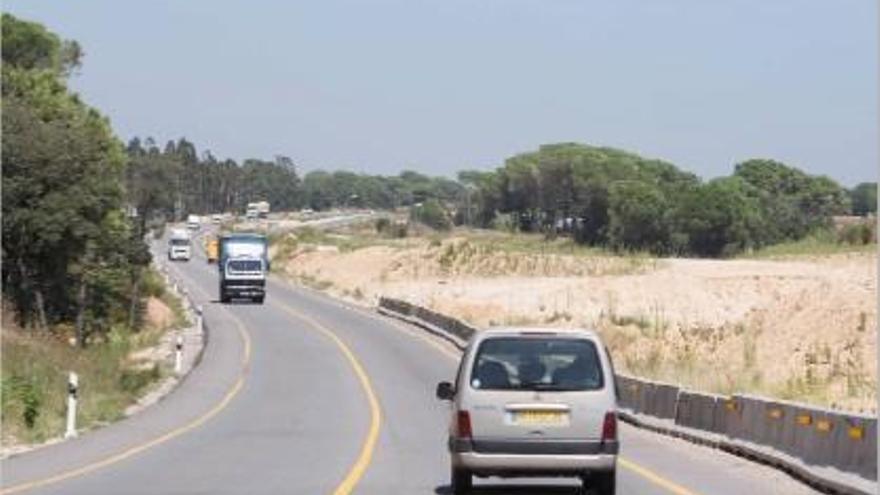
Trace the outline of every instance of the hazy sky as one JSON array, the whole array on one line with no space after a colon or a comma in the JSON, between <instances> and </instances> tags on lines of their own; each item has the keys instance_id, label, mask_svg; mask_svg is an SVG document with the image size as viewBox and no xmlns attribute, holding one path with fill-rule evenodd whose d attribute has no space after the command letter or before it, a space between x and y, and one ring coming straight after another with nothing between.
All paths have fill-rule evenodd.
<instances>
[{"instance_id":1,"label":"hazy sky","mask_svg":"<svg viewBox=\"0 0 880 495\"><path fill-rule=\"evenodd\" d=\"M4 10L43 23L66 38L79 40L86 52L84 67L71 83L88 101L109 116L120 137L153 136L161 143L183 135L218 156L270 158L276 154L290 155L302 168L339 168L393 174L405 167L452 176L457 169L497 167L508 156L550 142L573 141L624 148L673 162L704 177L728 174L735 162L751 157L772 157L815 173L828 174L847 185L876 178L878 167L878 17L876 0L502 0L268 1L192 0L110 1L6 0Z\"/></svg>"}]
</instances>

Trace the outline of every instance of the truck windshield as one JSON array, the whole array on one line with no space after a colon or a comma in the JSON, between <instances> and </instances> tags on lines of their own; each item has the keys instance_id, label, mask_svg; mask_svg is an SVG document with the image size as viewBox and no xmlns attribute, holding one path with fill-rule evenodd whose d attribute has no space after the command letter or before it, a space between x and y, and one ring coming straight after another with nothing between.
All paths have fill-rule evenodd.
<instances>
[{"instance_id":1,"label":"truck windshield","mask_svg":"<svg viewBox=\"0 0 880 495\"><path fill-rule=\"evenodd\" d=\"M265 242L261 240L237 240L233 241L226 241L224 249L224 255L232 258L239 257L246 257L261 258L265 253L266 249Z\"/></svg>"},{"instance_id":2,"label":"truck windshield","mask_svg":"<svg viewBox=\"0 0 880 495\"><path fill-rule=\"evenodd\" d=\"M502 390L535 390L574 391L597 390L603 388L603 373L597 349L593 342L587 339L532 337L499 337L485 340L480 344L471 374L471 386L477 389Z\"/></svg>"}]
</instances>

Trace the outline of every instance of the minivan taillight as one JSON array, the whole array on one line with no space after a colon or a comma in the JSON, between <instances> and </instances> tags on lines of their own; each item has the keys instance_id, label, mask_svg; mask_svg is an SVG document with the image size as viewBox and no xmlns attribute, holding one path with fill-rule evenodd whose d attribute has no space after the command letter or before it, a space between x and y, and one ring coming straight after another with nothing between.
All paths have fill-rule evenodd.
<instances>
[{"instance_id":1,"label":"minivan taillight","mask_svg":"<svg viewBox=\"0 0 880 495\"><path fill-rule=\"evenodd\" d=\"M604 418L602 432L602 441L617 441L617 418L616 413L612 412L607 412Z\"/></svg>"},{"instance_id":2,"label":"minivan taillight","mask_svg":"<svg viewBox=\"0 0 880 495\"><path fill-rule=\"evenodd\" d=\"M471 423L470 416L468 411L458 411L457 416L457 432L459 438L472 438L472 428Z\"/></svg>"}]
</instances>

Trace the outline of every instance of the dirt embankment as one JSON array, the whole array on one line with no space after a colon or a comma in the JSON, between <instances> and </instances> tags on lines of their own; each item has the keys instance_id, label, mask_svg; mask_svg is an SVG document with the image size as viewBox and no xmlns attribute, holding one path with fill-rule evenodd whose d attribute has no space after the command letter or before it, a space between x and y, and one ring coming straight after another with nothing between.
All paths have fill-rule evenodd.
<instances>
[{"instance_id":1,"label":"dirt embankment","mask_svg":"<svg viewBox=\"0 0 880 495\"><path fill-rule=\"evenodd\" d=\"M498 249L491 244L460 239L420 240L342 251L332 246L302 245L279 254L286 273L299 281L346 298L371 303L381 294L406 299L484 326L502 324L529 324L594 327L602 332L614 353L619 367L633 373L721 393L744 391L856 410L876 411L876 256L870 252L819 257L799 257L782 260L736 260L654 259Z\"/></svg>"}]
</instances>

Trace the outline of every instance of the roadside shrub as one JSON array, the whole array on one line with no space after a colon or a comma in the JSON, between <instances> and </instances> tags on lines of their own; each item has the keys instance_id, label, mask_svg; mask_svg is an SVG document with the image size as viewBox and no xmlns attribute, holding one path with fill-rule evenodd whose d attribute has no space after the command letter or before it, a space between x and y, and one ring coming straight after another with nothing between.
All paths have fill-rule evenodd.
<instances>
[{"instance_id":1,"label":"roadside shrub","mask_svg":"<svg viewBox=\"0 0 880 495\"><path fill-rule=\"evenodd\" d=\"M139 394L145 387L159 379L161 374L158 363L148 369L135 369L123 370L119 378L119 385L122 390L130 394L135 395Z\"/></svg>"},{"instance_id":2,"label":"roadside shrub","mask_svg":"<svg viewBox=\"0 0 880 495\"><path fill-rule=\"evenodd\" d=\"M400 239L408 237L409 231L409 227L407 223L403 222L394 222L389 228L386 234L389 238Z\"/></svg>"},{"instance_id":3,"label":"roadside shrub","mask_svg":"<svg viewBox=\"0 0 880 495\"><path fill-rule=\"evenodd\" d=\"M390 229L391 225L391 220L385 217L383 217L376 220L375 224L375 228L376 232L380 234L384 234Z\"/></svg>"},{"instance_id":4,"label":"roadside shrub","mask_svg":"<svg viewBox=\"0 0 880 495\"><path fill-rule=\"evenodd\" d=\"M3 399L3 410L6 411L12 403L16 403L21 414L21 418L25 426L29 429L33 429L40 412L42 401L38 389L30 381L23 377L13 375L4 381L2 389Z\"/></svg>"},{"instance_id":5,"label":"roadside shrub","mask_svg":"<svg viewBox=\"0 0 880 495\"><path fill-rule=\"evenodd\" d=\"M430 199L418 206L413 207L411 211L411 218L436 230L447 231L452 228L452 223L448 214L440 202L434 199Z\"/></svg>"},{"instance_id":6,"label":"roadside shrub","mask_svg":"<svg viewBox=\"0 0 880 495\"><path fill-rule=\"evenodd\" d=\"M151 269L144 272L142 283L142 290L145 297L150 297L162 298L165 292L164 282L159 274Z\"/></svg>"},{"instance_id":7,"label":"roadside shrub","mask_svg":"<svg viewBox=\"0 0 880 495\"><path fill-rule=\"evenodd\" d=\"M875 242L875 234L873 226L867 223L858 223L860 224L848 225L842 228L838 235L840 242L841 242L851 245L866 245Z\"/></svg>"}]
</instances>

